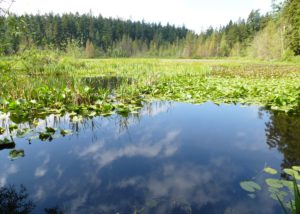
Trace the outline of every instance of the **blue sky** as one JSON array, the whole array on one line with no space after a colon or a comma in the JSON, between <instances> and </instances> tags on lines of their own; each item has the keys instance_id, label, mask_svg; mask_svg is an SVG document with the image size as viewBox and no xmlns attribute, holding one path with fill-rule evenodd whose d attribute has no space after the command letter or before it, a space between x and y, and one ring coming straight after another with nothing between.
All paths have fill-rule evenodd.
<instances>
[{"instance_id":1,"label":"blue sky","mask_svg":"<svg viewBox=\"0 0 300 214\"><path fill-rule=\"evenodd\" d=\"M91 10L94 15L101 14L106 17L118 17L123 19L142 20L144 19L147 22L160 22L164 24L168 23L180 26L184 24L188 28L198 32L206 29L210 26L216 27L228 23L230 19L237 20L239 17L246 18L252 9L260 9L263 13L271 10L271 0L83 0L17 0L12 7L12 11L19 14L26 13L38 13L50 12L52 11L56 13L73 12L87 13Z\"/></svg>"}]
</instances>

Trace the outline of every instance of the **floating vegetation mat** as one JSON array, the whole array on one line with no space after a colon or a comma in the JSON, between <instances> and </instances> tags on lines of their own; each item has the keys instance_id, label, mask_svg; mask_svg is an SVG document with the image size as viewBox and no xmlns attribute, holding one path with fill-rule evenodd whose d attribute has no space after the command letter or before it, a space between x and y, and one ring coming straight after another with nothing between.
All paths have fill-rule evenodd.
<instances>
[{"instance_id":1,"label":"floating vegetation mat","mask_svg":"<svg viewBox=\"0 0 300 214\"><path fill-rule=\"evenodd\" d=\"M125 116L134 112L141 107L143 102L151 100L166 100L196 103L211 101L215 103L237 103L263 106L270 109L292 113L299 113L300 105L300 66L296 64L264 63L240 61L180 61L149 59L120 59L98 60L83 60L61 59L55 68L55 63L46 64L38 68L25 66L17 56L3 60L0 72L0 79L2 83L0 87L0 108L3 113L10 113L10 120L17 124L34 120L54 113L59 114L70 113L75 119L84 116L109 115L117 113Z\"/></svg>"}]
</instances>

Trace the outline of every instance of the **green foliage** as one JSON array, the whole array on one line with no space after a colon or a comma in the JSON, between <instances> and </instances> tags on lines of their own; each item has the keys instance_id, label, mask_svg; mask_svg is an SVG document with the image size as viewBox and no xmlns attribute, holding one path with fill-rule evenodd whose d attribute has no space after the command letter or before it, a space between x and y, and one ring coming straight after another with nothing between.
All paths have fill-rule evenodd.
<instances>
[{"instance_id":1,"label":"green foliage","mask_svg":"<svg viewBox=\"0 0 300 214\"><path fill-rule=\"evenodd\" d=\"M287 20L288 25L287 26L286 37L287 35L287 42L289 46L289 47L296 55L300 55L300 1L298 0L286 0L285 2L284 11L284 15Z\"/></svg>"},{"instance_id":2,"label":"green foliage","mask_svg":"<svg viewBox=\"0 0 300 214\"><path fill-rule=\"evenodd\" d=\"M74 40L69 40L67 43L66 49L65 51L67 56L71 57L72 58L78 58L83 57L82 50L80 42L77 41L73 39Z\"/></svg>"},{"instance_id":3,"label":"green foliage","mask_svg":"<svg viewBox=\"0 0 300 214\"><path fill-rule=\"evenodd\" d=\"M90 14L84 14L79 16L75 14L66 14L60 15L47 14L43 15L22 15L20 16L12 15L8 17L1 17L0 22L0 37L1 45L5 44L2 51L6 54L14 53L22 49L27 49L30 45L34 45L40 48L54 47L77 56L78 49L88 49L86 54L88 58L93 58L97 51L103 56L120 56L124 54L128 54L126 46L130 44L130 48L135 50L129 54L141 54L145 55L149 48L152 41L157 45L156 51L158 51L166 45L170 47L178 41L184 39L188 31L185 27L177 27L169 25L163 26L159 24L140 22L125 21L118 19L104 18L100 16L95 17Z\"/></svg>"},{"instance_id":4,"label":"green foliage","mask_svg":"<svg viewBox=\"0 0 300 214\"><path fill-rule=\"evenodd\" d=\"M25 155L24 150L14 150L16 149L12 150L9 152L9 155L10 159L14 160L20 158L20 157L24 157Z\"/></svg>"},{"instance_id":5,"label":"green foliage","mask_svg":"<svg viewBox=\"0 0 300 214\"><path fill-rule=\"evenodd\" d=\"M28 47L35 46L42 49L50 48L65 51L69 56L76 57L85 57L89 58L100 57L163 57L196 58L219 57L226 57L230 56L237 57L253 56L260 59L289 59L290 53L286 50L290 50L297 55L297 45L299 45L298 17L297 0L289 0L284 6L274 3L274 12L263 15L257 10L252 10L246 20L240 19L235 22L230 21L227 25L217 29L210 28L200 34L196 34L183 27L177 27L168 25L152 24L141 22L124 21L117 19L108 19L100 16L95 17L90 14L76 15L72 14L56 15L52 14L38 15L13 15L0 19L0 42L3 54L12 54L18 51L28 49ZM36 63L35 67L38 71L44 69ZM283 17L281 11L284 10Z\"/></svg>"},{"instance_id":6,"label":"green foliage","mask_svg":"<svg viewBox=\"0 0 300 214\"><path fill-rule=\"evenodd\" d=\"M281 206L284 213L287 214L289 213L294 214L298 214L300 211L300 198L299 185L296 180L300 180L299 171L300 173L300 166L294 166L291 168L287 168L283 170L285 174L289 176L289 180L285 180L274 178L269 178L265 179L265 183L267 184L269 193L271 198L279 202ZM257 192L259 184L257 184L253 181L243 181L241 186L245 191L250 192ZM267 167L263 170L268 174L275 175L277 174L277 170Z\"/></svg>"},{"instance_id":7,"label":"green foliage","mask_svg":"<svg viewBox=\"0 0 300 214\"><path fill-rule=\"evenodd\" d=\"M84 61L61 57L58 63L45 66L43 73L31 73L29 77L22 67L18 72L10 76L9 74L0 76L0 80L5 84L0 85L0 107L6 111L12 112L11 117L18 123L34 118L39 111L51 112L54 108L61 111L71 111L83 105L91 105L110 106L125 114L130 99L134 102L139 101L139 97L151 99L171 100L198 103L209 101L231 103L255 104L286 112L299 112L299 85L297 80L299 76L299 68L295 65L280 65L236 63L231 64L215 62L199 63L182 61L146 60L112 60ZM127 105L123 108L122 106L110 105L116 101ZM107 98L112 94L116 95L114 99Z\"/></svg>"},{"instance_id":8,"label":"green foliage","mask_svg":"<svg viewBox=\"0 0 300 214\"><path fill-rule=\"evenodd\" d=\"M7 73L12 72L12 66L11 62L5 61L0 61L0 74L4 74Z\"/></svg>"},{"instance_id":9,"label":"green foliage","mask_svg":"<svg viewBox=\"0 0 300 214\"><path fill-rule=\"evenodd\" d=\"M276 59L280 59L283 57L284 49L284 45L283 40L284 42L283 34L281 30L279 25L278 27L274 21L270 21L267 26L254 37L251 48L251 55L255 58L257 58L265 60Z\"/></svg>"},{"instance_id":10,"label":"green foliage","mask_svg":"<svg viewBox=\"0 0 300 214\"><path fill-rule=\"evenodd\" d=\"M59 59L58 54L57 56L55 52L46 51L42 51L35 48L31 48L26 50L20 54L20 61L22 66L21 69L24 69L25 72L30 75L39 74L45 72L47 66L58 63Z\"/></svg>"},{"instance_id":11,"label":"green foliage","mask_svg":"<svg viewBox=\"0 0 300 214\"><path fill-rule=\"evenodd\" d=\"M4 139L0 139L0 150L5 149L11 149L15 147L15 142L10 139L9 139L5 137Z\"/></svg>"},{"instance_id":12,"label":"green foliage","mask_svg":"<svg viewBox=\"0 0 300 214\"><path fill-rule=\"evenodd\" d=\"M285 61L293 61L294 56L294 52L292 50L288 48L289 49L284 50L282 57L282 60Z\"/></svg>"},{"instance_id":13,"label":"green foliage","mask_svg":"<svg viewBox=\"0 0 300 214\"><path fill-rule=\"evenodd\" d=\"M5 133L5 129L1 127L0 128L0 135L4 134Z\"/></svg>"}]
</instances>

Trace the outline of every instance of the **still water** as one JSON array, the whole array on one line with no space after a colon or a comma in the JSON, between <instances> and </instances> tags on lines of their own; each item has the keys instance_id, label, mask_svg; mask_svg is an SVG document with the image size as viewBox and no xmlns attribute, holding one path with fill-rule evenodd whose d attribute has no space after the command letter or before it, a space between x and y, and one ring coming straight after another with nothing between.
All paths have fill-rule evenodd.
<instances>
[{"instance_id":1,"label":"still water","mask_svg":"<svg viewBox=\"0 0 300 214\"><path fill-rule=\"evenodd\" d=\"M270 198L266 188L260 191L254 200L240 187L239 182L256 177L263 182L261 171L267 165L281 171L282 167L299 164L300 156L300 117L267 111L256 107L244 107L237 105L216 105L209 103L198 105L170 102L157 102L145 106L138 115L133 115L126 118L116 115L108 117L97 117L77 123L70 123L68 116L58 118L51 116L41 123L37 129L41 129L45 126L72 130L73 134L43 142L35 138L29 145L27 137L16 139L16 149L24 149L25 156L15 160L8 159L9 149L0 150L0 185L2 189L0 199L14 196L3 192L3 188L22 195L20 184L29 196L20 201L19 205L29 213L96 213L118 213L122 214L143 213L270 213L281 213L278 203Z\"/></svg>"}]
</instances>

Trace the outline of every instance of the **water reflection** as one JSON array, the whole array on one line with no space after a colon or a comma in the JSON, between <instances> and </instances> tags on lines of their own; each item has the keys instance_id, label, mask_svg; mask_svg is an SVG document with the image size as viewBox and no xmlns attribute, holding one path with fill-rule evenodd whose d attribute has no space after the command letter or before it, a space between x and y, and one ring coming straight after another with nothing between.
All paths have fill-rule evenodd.
<instances>
[{"instance_id":1,"label":"water reflection","mask_svg":"<svg viewBox=\"0 0 300 214\"><path fill-rule=\"evenodd\" d=\"M271 148L275 148L279 150L283 154L284 158L281 164L282 168L290 168L296 165L296 166L300 165L300 115L288 115L284 113L280 112L273 112L268 112L269 116L269 120L266 124L266 129L267 143Z\"/></svg>"},{"instance_id":2,"label":"water reflection","mask_svg":"<svg viewBox=\"0 0 300 214\"><path fill-rule=\"evenodd\" d=\"M14 185L10 185L6 186L0 188L0 213L3 214L29 214L33 212L36 206L33 201L30 197L25 186L21 184L19 188ZM54 208L45 208L44 211L45 214L62 214L65 212L64 211L57 207L52 207Z\"/></svg>"},{"instance_id":3,"label":"water reflection","mask_svg":"<svg viewBox=\"0 0 300 214\"><path fill-rule=\"evenodd\" d=\"M29 199L27 191L24 185L20 185L19 189L17 187L13 185L8 185L10 186L2 187L0 189L0 213L6 214L28 214L32 212L34 210L35 206L32 200Z\"/></svg>"},{"instance_id":4,"label":"water reflection","mask_svg":"<svg viewBox=\"0 0 300 214\"><path fill-rule=\"evenodd\" d=\"M42 131L46 125L58 129L71 129L74 134L56 137L50 142L33 139L29 145L27 139L35 133L28 133L25 138L15 138L16 148L25 150L26 156L11 162L7 157L9 150L1 150L0 155L0 186L25 184L31 199L36 206L32 213L121 213L280 213L279 207L269 196L267 191L263 191L254 199L250 199L239 186L240 181L253 177L267 164L278 169L283 158L294 164L298 159L297 152L289 150L298 149L299 135L299 118L260 110L256 107L245 107L225 105L217 106L210 103L198 106L180 103L153 103L146 106L137 114L126 117L119 116L87 118L79 122L73 123L68 116L60 117L52 115L45 120L40 120L35 132ZM21 124L22 128L32 126L29 124ZM269 145L279 150L270 150Z\"/></svg>"},{"instance_id":5,"label":"water reflection","mask_svg":"<svg viewBox=\"0 0 300 214\"><path fill-rule=\"evenodd\" d=\"M94 89L106 89L111 90L115 89L123 84L127 84L128 85L132 84L133 80L132 78L116 76L96 76L92 77L85 77L81 78L81 81L86 85Z\"/></svg>"}]
</instances>

